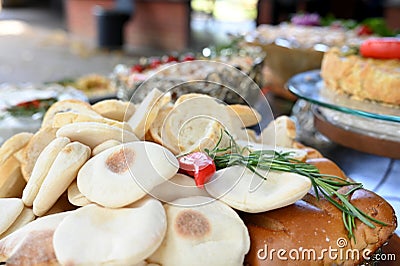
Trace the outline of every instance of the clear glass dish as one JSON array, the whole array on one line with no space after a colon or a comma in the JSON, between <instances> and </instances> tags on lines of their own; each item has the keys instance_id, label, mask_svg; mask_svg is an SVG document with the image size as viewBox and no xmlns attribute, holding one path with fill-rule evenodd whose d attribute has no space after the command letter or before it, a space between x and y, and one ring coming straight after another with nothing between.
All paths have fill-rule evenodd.
<instances>
[{"instance_id":1,"label":"clear glass dish","mask_svg":"<svg viewBox=\"0 0 400 266\"><path fill-rule=\"evenodd\" d=\"M355 99L348 95L344 94L340 94L333 90L326 88L320 74L320 70L312 70L295 75L286 84L287 88L298 97L315 104L345 113L365 118L371 118L386 121L396 122L396 124L400 122L400 106L393 106L371 101L363 101Z\"/></svg>"}]
</instances>

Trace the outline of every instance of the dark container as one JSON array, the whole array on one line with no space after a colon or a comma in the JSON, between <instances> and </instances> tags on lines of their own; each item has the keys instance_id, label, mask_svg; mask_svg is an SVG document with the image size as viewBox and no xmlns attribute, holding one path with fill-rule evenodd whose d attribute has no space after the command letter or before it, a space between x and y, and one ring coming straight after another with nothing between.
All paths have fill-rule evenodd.
<instances>
[{"instance_id":1,"label":"dark container","mask_svg":"<svg viewBox=\"0 0 400 266\"><path fill-rule=\"evenodd\" d=\"M124 43L124 26L126 22L130 19L131 15L130 13L119 10L111 9L106 9L100 6L96 6L93 10L93 13L96 18L97 26L97 44L99 48L112 49L121 49Z\"/></svg>"}]
</instances>

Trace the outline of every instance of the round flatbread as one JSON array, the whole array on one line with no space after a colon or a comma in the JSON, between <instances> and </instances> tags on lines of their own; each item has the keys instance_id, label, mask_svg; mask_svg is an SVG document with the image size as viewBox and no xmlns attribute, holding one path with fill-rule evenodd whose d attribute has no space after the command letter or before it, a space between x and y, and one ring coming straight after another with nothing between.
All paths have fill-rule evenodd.
<instances>
[{"instance_id":1,"label":"round flatbread","mask_svg":"<svg viewBox=\"0 0 400 266\"><path fill-rule=\"evenodd\" d=\"M107 207L114 208L125 206L142 198L149 191L156 186L173 177L178 172L178 161L170 151L155 143L143 141L134 141L136 142L126 143L108 149L91 158L81 169L78 174L77 181L78 187L82 194L91 201Z\"/></svg>"},{"instance_id":2,"label":"round flatbread","mask_svg":"<svg viewBox=\"0 0 400 266\"><path fill-rule=\"evenodd\" d=\"M57 228L54 234L54 248L57 259L63 265L133 265L141 262L153 253L160 245L164 237L167 228L165 212L160 202L154 199L150 199L145 201L142 205L136 208L129 208L109 209L93 204L82 207L67 217L63 221Z\"/></svg>"},{"instance_id":3,"label":"round flatbread","mask_svg":"<svg viewBox=\"0 0 400 266\"><path fill-rule=\"evenodd\" d=\"M205 184L206 191L214 197L224 202L233 208L239 210L252 213L264 212L286 206L291 204L302 198L311 189L311 182L309 178L293 173L286 172L266 171L256 168L256 169L265 179L262 178L243 166L233 166L217 171L212 177L209 182Z\"/></svg>"},{"instance_id":4,"label":"round flatbread","mask_svg":"<svg viewBox=\"0 0 400 266\"><path fill-rule=\"evenodd\" d=\"M236 212L224 203L210 198L197 196L179 199L173 202L174 205L164 205L167 215L167 220L168 226L166 235L160 248L147 260L165 266L186 265L197 266L209 265L218 266L233 265L242 266L244 258L250 247L250 238L246 227Z\"/></svg>"},{"instance_id":5,"label":"round flatbread","mask_svg":"<svg viewBox=\"0 0 400 266\"><path fill-rule=\"evenodd\" d=\"M184 198L194 196L201 196L210 197L206 190L201 188L197 187L193 178L183 174L177 173L174 177L168 180L157 186L148 193L154 197L163 202L170 203L180 198Z\"/></svg>"},{"instance_id":6,"label":"round flatbread","mask_svg":"<svg viewBox=\"0 0 400 266\"><path fill-rule=\"evenodd\" d=\"M65 217L72 212L64 212L57 214L51 215L39 218L27 224L4 238L0 240L0 261L5 261L7 265L59 265L55 256L53 246L53 238L54 230Z\"/></svg>"}]
</instances>

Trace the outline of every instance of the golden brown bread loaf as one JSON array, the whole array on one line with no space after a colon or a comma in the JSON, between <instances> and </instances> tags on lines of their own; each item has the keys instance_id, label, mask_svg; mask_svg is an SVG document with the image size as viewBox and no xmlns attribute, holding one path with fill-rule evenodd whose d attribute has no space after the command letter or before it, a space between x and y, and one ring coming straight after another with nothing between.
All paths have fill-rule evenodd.
<instances>
[{"instance_id":1,"label":"golden brown bread loaf","mask_svg":"<svg viewBox=\"0 0 400 266\"><path fill-rule=\"evenodd\" d=\"M400 105L400 59L385 60L366 58L355 54L343 56L338 48L333 48L325 53L322 62L321 71L321 75L327 88L351 95L356 99L367 100L371 100L396 105Z\"/></svg>"},{"instance_id":2,"label":"golden brown bread loaf","mask_svg":"<svg viewBox=\"0 0 400 266\"><path fill-rule=\"evenodd\" d=\"M356 242L350 241L342 219L342 212L325 199L318 200L311 191L301 200L292 205L272 211L257 214L241 213L240 215L244 221L249 231L251 242L251 248L245 259L245 265L333 265L358 265L363 259L363 251L370 251L369 257L391 237L397 225L396 217L393 208L383 199L371 191L360 189L351 194L351 203L369 215L387 224L387 226L377 225L374 229L357 220L354 232ZM336 164L325 158L310 159L309 162L317 166L322 173L335 175L344 177L343 173ZM285 254L281 253L279 259L277 251L283 249ZM271 250L276 251L271 254ZM294 253L298 251L298 256Z\"/></svg>"}]
</instances>

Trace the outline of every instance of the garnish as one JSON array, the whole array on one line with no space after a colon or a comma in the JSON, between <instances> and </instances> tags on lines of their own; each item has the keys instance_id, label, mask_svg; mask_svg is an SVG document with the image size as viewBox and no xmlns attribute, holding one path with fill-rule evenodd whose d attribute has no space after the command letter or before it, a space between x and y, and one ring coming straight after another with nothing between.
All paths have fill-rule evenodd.
<instances>
[{"instance_id":1,"label":"garnish","mask_svg":"<svg viewBox=\"0 0 400 266\"><path fill-rule=\"evenodd\" d=\"M366 40L361 44L360 48L360 52L362 56L367 57L379 59L400 59L400 38L385 37L387 38L371 38Z\"/></svg>"},{"instance_id":2,"label":"garnish","mask_svg":"<svg viewBox=\"0 0 400 266\"><path fill-rule=\"evenodd\" d=\"M378 224L385 225L385 223L370 216L359 209L350 202L349 197L353 192L363 187L362 183L351 182L336 176L332 175L321 174L316 166L291 158L291 152L279 152L272 150L262 150L252 151L247 147L241 148L227 131L224 132L230 137L230 143L228 147L221 148L220 145L223 134L222 130L220 139L212 150L205 149L206 154L214 160L217 170L236 165L241 165L246 167L262 179L266 180L266 177L256 170L256 169L296 173L308 177L312 184L316 196L318 200L323 196L343 213L343 222L345 227L348 232L348 238L355 238L353 230L355 227L355 219L358 219L371 228L375 228L374 222ZM340 192L345 188L349 190L344 193Z\"/></svg>"},{"instance_id":3,"label":"garnish","mask_svg":"<svg viewBox=\"0 0 400 266\"><path fill-rule=\"evenodd\" d=\"M212 158L211 158L204 153L200 152L189 153L178 158L179 164L179 171L190 176L194 177L195 182L197 187L203 188L205 183L207 183L212 176L216 171L216 166Z\"/></svg>"},{"instance_id":4,"label":"garnish","mask_svg":"<svg viewBox=\"0 0 400 266\"><path fill-rule=\"evenodd\" d=\"M44 113L51 105L57 101L57 99L55 98L48 98L44 99L37 99L30 101L21 102L14 106L12 106L6 109L7 112L13 116L31 116L37 113Z\"/></svg>"}]
</instances>

